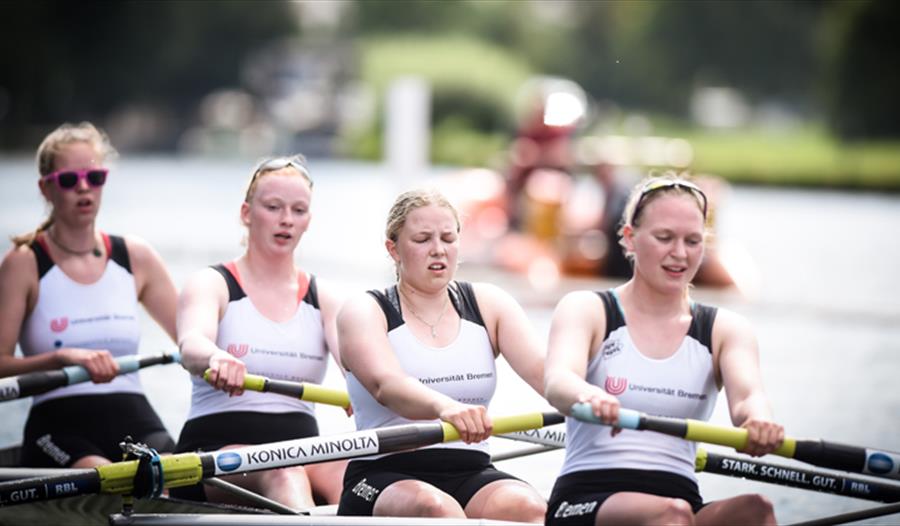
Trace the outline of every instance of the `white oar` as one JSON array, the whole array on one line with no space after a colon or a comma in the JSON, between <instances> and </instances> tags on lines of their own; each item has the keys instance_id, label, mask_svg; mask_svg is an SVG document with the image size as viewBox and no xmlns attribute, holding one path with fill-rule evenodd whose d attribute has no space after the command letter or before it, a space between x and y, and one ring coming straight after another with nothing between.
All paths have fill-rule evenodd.
<instances>
[{"instance_id":1,"label":"white oar","mask_svg":"<svg viewBox=\"0 0 900 526\"><path fill-rule=\"evenodd\" d=\"M196 484L205 478L323 462L412 449L434 444L458 440L460 436L457 430L447 422L412 424L320 437L313 437L237 448L207 453L184 453L162 457L147 449L139 460L124 461L76 471L69 474L0 483L0 506L12 505L95 493L132 494L138 497L161 495L162 489ZM560 423L564 418L558 413L529 413L519 415L493 418L493 434L508 433Z\"/></svg>"}]
</instances>

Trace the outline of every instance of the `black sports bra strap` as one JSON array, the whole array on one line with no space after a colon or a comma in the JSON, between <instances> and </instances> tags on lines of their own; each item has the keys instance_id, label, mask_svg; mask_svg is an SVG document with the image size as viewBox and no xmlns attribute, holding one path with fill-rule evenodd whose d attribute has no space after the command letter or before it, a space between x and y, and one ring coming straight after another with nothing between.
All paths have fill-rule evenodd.
<instances>
[{"instance_id":1,"label":"black sports bra strap","mask_svg":"<svg viewBox=\"0 0 900 526\"><path fill-rule=\"evenodd\" d=\"M210 267L222 275L226 282L229 294L229 303L239 300L247 296L236 279L224 264L218 264Z\"/></svg>"},{"instance_id":2,"label":"black sports bra strap","mask_svg":"<svg viewBox=\"0 0 900 526\"><path fill-rule=\"evenodd\" d=\"M468 282L460 281L455 281L450 284L449 288L451 301L454 307L461 318L467 320L484 327L485 323L479 308L472 284Z\"/></svg>"},{"instance_id":3,"label":"black sports bra strap","mask_svg":"<svg viewBox=\"0 0 900 526\"><path fill-rule=\"evenodd\" d=\"M367 291L378 303L385 316L388 326L388 333L405 323L400 313L399 296L397 286L394 285L382 291L376 290L371 290Z\"/></svg>"},{"instance_id":4,"label":"black sports bra strap","mask_svg":"<svg viewBox=\"0 0 900 526\"><path fill-rule=\"evenodd\" d=\"M309 304L316 309L320 309L318 298L317 288L317 284L316 279L314 275L309 275L309 283L307 291L302 301Z\"/></svg>"},{"instance_id":5,"label":"black sports bra strap","mask_svg":"<svg viewBox=\"0 0 900 526\"><path fill-rule=\"evenodd\" d=\"M109 235L110 245L111 248L110 253L110 259L117 263L130 273L133 273L130 264L130 258L124 238L120 236Z\"/></svg>"},{"instance_id":6,"label":"black sports bra strap","mask_svg":"<svg viewBox=\"0 0 900 526\"><path fill-rule=\"evenodd\" d=\"M612 290L596 291L604 305L606 320L606 328L603 340L605 341L611 333L620 327L625 325L625 320L618 302Z\"/></svg>"},{"instance_id":7,"label":"black sports bra strap","mask_svg":"<svg viewBox=\"0 0 900 526\"><path fill-rule=\"evenodd\" d=\"M54 263L42 244L35 239L29 245L29 247L35 255L38 269L38 279L40 280L54 265Z\"/></svg>"},{"instance_id":8,"label":"black sports bra strap","mask_svg":"<svg viewBox=\"0 0 900 526\"><path fill-rule=\"evenodd\" d=\"M712 333L715 320L717 313L717 308L695 302L691 304L692 321L688 333L689 336L695 339L707 348L712 353L713 346L712 343Z\"/></svg>"}]
</instances>

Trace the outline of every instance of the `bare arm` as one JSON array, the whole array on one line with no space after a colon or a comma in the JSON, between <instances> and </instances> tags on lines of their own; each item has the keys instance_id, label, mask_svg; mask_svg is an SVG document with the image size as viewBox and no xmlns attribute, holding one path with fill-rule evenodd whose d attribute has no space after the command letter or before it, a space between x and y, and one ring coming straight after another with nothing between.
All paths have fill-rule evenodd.
<instances>
[{"instance_id":1,"label":"bare arm","mask_svg":"<svg viewBox=\"0 0 900 526\"><path fill-rule=\"evenodd\" d=\"M481 313L490 329L492 342L517 374L522 378L538 393L543 397L543 381L545 356L534 330L523 309L510 295L498 287L483 283L478 283L473 285Z\"/></svg>"},{"instance_id":2,"label":"bare arm","mask_svg":"<svg viewBox=\"0 0 900 526\"><path fill-rule=\"evenodd\" d=\"M92 380L98 383L111 381L118 372L119 366L108 351L66 347L52 352L41 353L33 356L15 357L15 349L20 331L25 320L37 299L38 287L37 263L28 247L19 247L8 252L0 265L0 377L12 376L30 372L55 369L69 365L80 365L86 368Z\"/></svg>"},{"instance_id":3,"label":"bare arm","mask_svg":"<svg viewBox=\"0 0 900 526\"><path fill-rule=\"evenodd\" d=\"M179 297L177 316L177 329L179 347L182 355L182 364L192 375L201 376L206 369L211 369L209 384L233 395L242 394L246 366L239 360L225 351L217 347L216 340L219 322L228 303L228 294L227 285L221 275L214 270L207 268L192 276Z\"/></svg>"},{"instance_id":4,"label":"bare arm","mask_svg":"<svg viewBox=\"0 0 900 526\"><path fill-rule=\"evenodd\" d=\"M341 360L338 342L336 321L338 312L342 304L343 300L342 294L331 283L317 278L317 283L318 297L322 319L325 341L328 349L342 373L344 372Z\"/></svg>"},{"instance_id":5,"label":"bare arm","mask_svg":"<svg viewBox=\"0 0 900 526\"><path fill-rule=\"evenodd\" d=\"M138 299L158 324L163 328L174 342L176 339L176 320L177 292L173 282L159 254L146 242L130 235L126 240L137 287Z\"/></svg>"},{"instance_id":6,"label":"bare arm","mask_svg":"<svg viewBox=\"0 0 900 526\"><path fill-rule=\"evenodd\" d=\"M751 327L746 319L724 309L719 309L714 327L713 342L719 342L717 366L725 391L733 424L748 429L749 437L748 444L744 451L752 455L757 456L769 453L779 446L785 437L783 427L772 421L772 414L763 386L759 363L758 343Z\"/></svg>"},{"instance_id":7,"label":"bare arm","mask_svg":"<svg viewBox=\"0 0 900 526\"><path fill-rule=\"evenodd\" d=\"M338 314L337 325L340 354L345 369L353 374L378 402L405 418L416 420L430 420L439 418L452 424L459 430L463 441L476 442L486 439L492 427L484 407L463 404L426 387L417 379L407 375L396 358L387 336L387 323L375 299L366 293L349 298Z\"/></svg>"},{"instance_id":8,"label":"bare arm","mask_svg":"<svg viewBox=\"0 0 900 526\"><path fill-rule=\"evenodd\" d=\"M577 402L589 402L595 414L608 424L618 423L619 401L599 386L588 383L585 379L591 351L600 345L606 327L604 304L594 292L578 291L567 294L557 305L551 324L544 384L545 395L549 402L562 413L569 414L572 405Z\"/></svg>"}]
</instances>

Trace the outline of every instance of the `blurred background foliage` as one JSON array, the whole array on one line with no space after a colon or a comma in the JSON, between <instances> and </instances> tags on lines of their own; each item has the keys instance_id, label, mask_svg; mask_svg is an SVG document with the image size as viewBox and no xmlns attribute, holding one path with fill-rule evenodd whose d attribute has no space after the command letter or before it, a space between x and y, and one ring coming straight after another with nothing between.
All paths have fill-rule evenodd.
<instances>
[{"instance_id":1,"label":"blurred background foliage","mask_svg":"<svg viewBox=\"0 0 900 526\"><path fill-rule=\"evenodd\" d=\"M900 4L889 0L709 1L404 0L266 1L19 1L0 2L0 149L32 151L42 135L61 121L94 120L108 129L121 149L137 151L258 151L300 148L313 153L379 158L381 150L381 105L388 82L397 76L418 75L430 81L432 99L432 161L480 166L498 158L515 133L517 89L532 75L553 75L575 80L590 96L592 110L579 134L667 135L689 138L695 150L694 168L745 181L900 189L900 68L895 67L900 45ZM702 122L696 115L697 96L707 87L728 98L725 109L739 117L727 123Z\"/></svg>"}]
</instances>

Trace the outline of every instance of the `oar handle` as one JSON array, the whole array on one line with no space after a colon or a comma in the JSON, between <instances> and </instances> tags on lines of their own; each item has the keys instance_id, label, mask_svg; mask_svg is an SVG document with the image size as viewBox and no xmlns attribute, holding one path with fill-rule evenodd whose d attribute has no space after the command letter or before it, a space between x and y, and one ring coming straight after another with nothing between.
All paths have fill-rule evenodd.
<instances>
[{"instance_id":1,"label":"oar handle","mask_svg":"<svg viewBox=\"0 0 900 526\"><path fill-rule=\"evenodd\" d=\"M301 399L308 401L337 406L345 409L351 406L348 392L324 387L320 385L304 383L304 389Z\"/></svg>"},{"instance_id":2,"label":"oar handle","mask_svg":"<svg viewBox=\"0 0 900 526\"><path fill-rule=\"evenodd\" d=\"M608 425L603 422L593 413L592 406L588 403L574 403L571 409L571 415L578 420L590 423L604 425ZM620 407L618 427L626 429L640 430L641 413L637 411L621 408Z\"/></svg>"},{"instance_id":3,"label":"oar handle","mask_svg":"<svg viewBox=\"0 0 900 526\"><path fill-rule=\"evenodd\" d=\"M625 409L619 409L619 427L626 429L654 431L696 442L702 442L730 447L740 450L746 447L748 439L748 433L746 429L722 426L696 420L649 416L633 410ZM575 403L572 408L572 416L579 420L599 424L604 424L592 411L590 404L584 403ZM794 458L794 452L796 448L796 440L786 437L782 444L772 453L789 458Z\"/></svg>"},{"instance_id":4,"label":"oar handle","mask_svg":"<svg viewBox=\"0 0 900 526\"><path fill-rule=\"evenodd\" d=\"M171 363L180 363L180 354L177 350L173 352L166 352L154 355L131 355L119 357L115 359L119 366L119 375L131 373L148 366ZM78 365L72 365L62 368L62 370L68 379L68 385L90 381L90 375L85 367Z\"/></svg>"},{"instance_id":5,"label":"oar handle","mask_svg":"<svg viewBox=\"0 0 900 526\"><path fill-rule=\"evenodd\" d=\"M564 419L563 415L553 412L541 413L537 412L517 415L496 417L492 418L493 428L491 434L496 435L541 428L547 426L562 423ZM460 432L451 424L443 421L442 425L444 430L444 442L456 441L460 439Z\"/></svg>"},{"instance_id":6,"label":"oar handle","mask_svg":"<svg viewBox=\"0 0 900 526\"><path fill-rule=\"evenodd\" d=\"M350 405L349 394L345 391L324 387L320 385L302 382L295 382L271 379L261 375L245 374L243 386L245 390L260 392L270 392L291 397L310 402L337 406L347 409ZM202 377L208 382L211 370L207 369Z\"/></svg>"}]
</instances>

